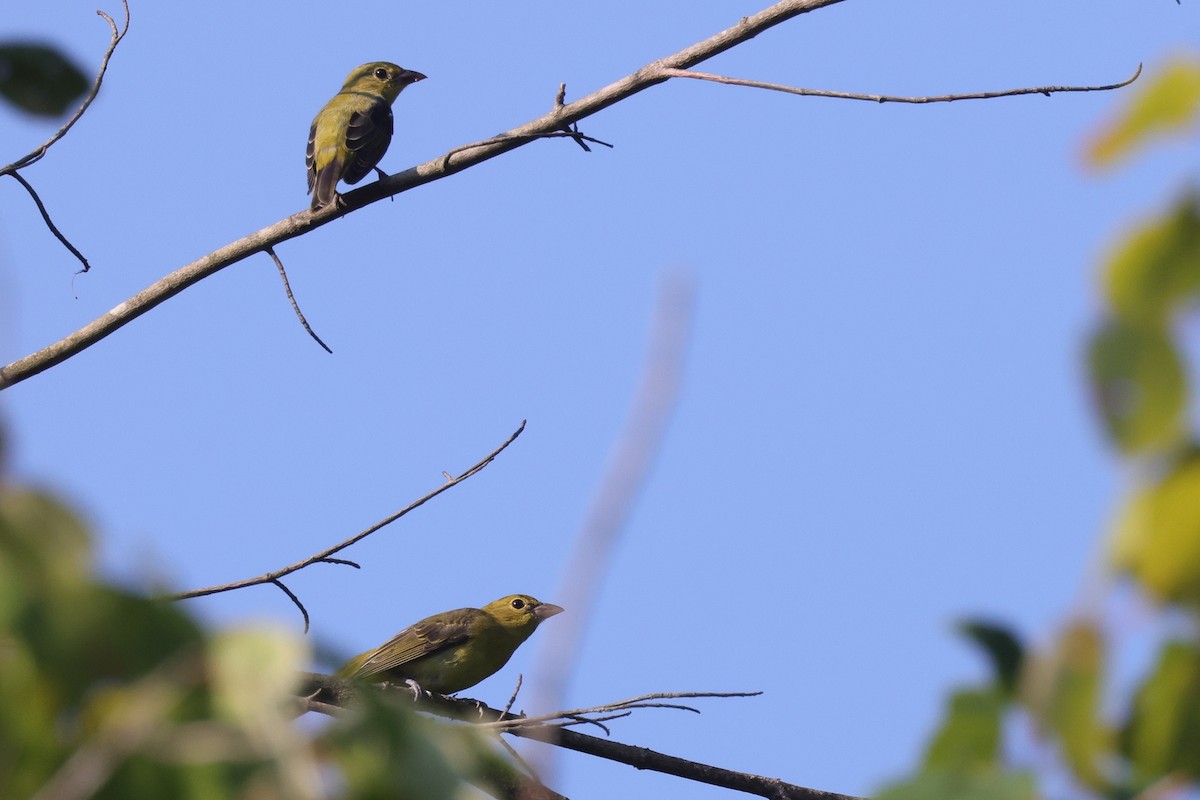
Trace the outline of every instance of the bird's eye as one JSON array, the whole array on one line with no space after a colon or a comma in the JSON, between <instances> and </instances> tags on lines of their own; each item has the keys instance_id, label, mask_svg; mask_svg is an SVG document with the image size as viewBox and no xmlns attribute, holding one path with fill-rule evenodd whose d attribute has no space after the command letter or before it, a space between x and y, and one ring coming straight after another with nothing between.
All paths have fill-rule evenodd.
<instances>
[{"instance_id":1,"label":"bird's eye","mask_svg":"<svg viewBox=\"0 0 1200 800\"><path fill-rule=\"evenodd\" d=\"M384 68L377 68L374 73L374 75L378 80L384 81L388 79L389 75L388 71Z\"/></svg>"},{"instance_id":2,"label":"bird's eye","mask_svg":"<svg viewBox=\"0 0 1200 800\"><path fill-rule=\"evenodd\" d=\"M527 603L522 599L518 598L511 601L511 607L517 610L523 609Z\"/></svg>"}]
</instances>

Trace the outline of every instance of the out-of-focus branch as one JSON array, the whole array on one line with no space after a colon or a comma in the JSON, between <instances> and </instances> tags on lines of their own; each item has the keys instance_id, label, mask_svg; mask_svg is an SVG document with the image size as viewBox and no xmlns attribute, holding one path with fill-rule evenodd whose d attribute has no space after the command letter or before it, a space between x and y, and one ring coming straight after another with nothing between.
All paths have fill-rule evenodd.
<instances>
[{"instance_id":1,"label":"out-of-focus branch","mask_svg":"<svg viewBox=\"0 0 1200 800\"><path fill-rule=\"evenodd\" d=\"M228 583L201 588L166 596L166 600L184 600L265 584L273 584L283 591L302 612L307 633L309 619L307 611L297 596L281 582L281 578L317 563L339 564L359 568L357 563L332 556L392 523L444 492L468 479L481 471L518 438L525 428L526 422L522 421L519 427L498 447L469 469L456 477L449 477L444 484L396 512L346 540L292 564L255 577Z\"/></svg>"},{"instance_id":2,"label":"out-of-focus branch","mask_svg":"<svg viewBox=\"0 0 1200 800\"><path fill-rule=\"evenodd\" d=\"M563 572L556 597L572 614L541 639L533 671L537 677L528 706L536 710L561 708L569 676L601 581L606 574L613 550L659 450L678 397L686 348L690 336L694 289L690 277L678 272L664 276L653 318L647 355L625 427L616 440L605 470L579 532L571 558ZM552 783L552 750L534 768Z\"/></svg>"}]
</instances>

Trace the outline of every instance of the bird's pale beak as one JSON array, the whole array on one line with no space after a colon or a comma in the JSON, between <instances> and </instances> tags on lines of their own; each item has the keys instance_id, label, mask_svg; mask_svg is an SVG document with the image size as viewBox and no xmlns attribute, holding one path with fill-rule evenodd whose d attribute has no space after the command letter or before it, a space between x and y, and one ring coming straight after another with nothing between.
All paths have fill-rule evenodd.
<instances>
[{"instance_id":1,"label":"bird's pale beak","mask_svg":"<svg viewBox=\"0 0 1200 800\"><path fill-rule=\"evenodd\" d=\"M564 610L562 607L548 603L540 603L537 607L533 609L533 615L540 621L563 612Z\"/></svg>"}]
</instances>

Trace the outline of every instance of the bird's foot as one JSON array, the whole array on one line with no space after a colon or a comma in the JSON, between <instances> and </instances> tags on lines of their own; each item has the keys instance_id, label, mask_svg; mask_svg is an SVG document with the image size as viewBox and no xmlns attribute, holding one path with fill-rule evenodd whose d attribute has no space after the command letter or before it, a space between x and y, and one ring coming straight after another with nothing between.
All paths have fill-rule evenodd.
<instances>
[{"instance_id":1,"label":"bird's foot","mask_svg":"<svg viewBox=\"0 0 1200 800\"><path fill-rule=\"evenodd\" d=\"M420 701L419 700L424 691L416 681L412 679L406 679L405 683L409 689L413 694L413 698L414 702Z\"/></svg>"}]
</instances>

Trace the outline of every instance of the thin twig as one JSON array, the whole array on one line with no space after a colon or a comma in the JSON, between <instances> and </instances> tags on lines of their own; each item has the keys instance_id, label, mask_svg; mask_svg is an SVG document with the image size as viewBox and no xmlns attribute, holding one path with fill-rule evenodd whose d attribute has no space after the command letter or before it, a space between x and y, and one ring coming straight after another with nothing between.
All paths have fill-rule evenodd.
<instances>
[{"instance_id":1,"label":"thin twig","mask_svg":"<svg viewBox=\"0 0 1200 800\"><path fill-rule=\"evenodd\" d=\"M296 316L304 328L315 341L329 354L333 352L313 330L299 308L292 291L284 266L272 247L268 245L264 250L273 260L282 279L286 294Z\"/></svg>"},{"instance_id":2,"label":"thin twig","mask_svg":"<svg viewBox=\"0 0 1200 800\"><path fill-rule=\"evenodd\" d=\"M1047 96L1056 93L1107 91L1125 87L1137 80L1143 70L1140 62L1132 76L1122 82L1096 86L1053 86L1031 87L985 92L931 96L902 96L852 93L802 88L785 85L731 77L682 69L664 69L662 73L671 78L688 78L723 84L763 89L804 96L824 97L886 103L922 104L963 100L991 99L1002 97L1036 94Z\"/></svg>"},{"instance_id":3,"label":"thin twig","mask_svg":"<svg viewBox=\"0 0 1200 800\"><path fill-rule=\"evenodd\" d=\"M111 40L102 58L98 72L89 93L71 118L52 136L36 149L11 164L0 168L0 175L10 173L36 162L42 158L51 146L64 137L73 126L83 115L98 94L111 57L117 46L121 42L128 31L130 20L130 11L127 0L122 0L125 16L123 28L119 31L113 18L103 11L95 12L108 23L111 31Z\"/></svg>"},{"instance_id":4,"label":"thin twig","mask_svg":"<svg viewBox=\"0 0 1200 800\"><path fill-rule=\"evenodd\" d=\"M502 713L506 715L509 713L516 700L521 688L523 681L523 674L518 674L516 684L510 697L504 708Z\"/></svg>"},{"instance_id":5,"label":"thin twig","mask_svg":"<svg viewBox=\"0 0 1200 800\"><path fill-rule=\"evenodd\" d=\"M295 594L281 581L277 578L273 578L269 581L276 586L286 594L298 608L302 614L304 622L304 633L307 634L310 628L310 619L309 614L303 604Z\"/></svg>"},{"instance_id":6,"label":"thin twig","mask_svg":"<svg viewBox=\"0 0 1200 800\"><path fill-rule=\"evenodd\" d=\"M45 223L51 232L83 265L81 272L87 272L90 268L88 261L82 254L60 231L50 218L48 212L36 191L20 173L14 170L6 173L21 184L31 196Z\"/></svg>"},{"instance_id":7,"label":"thin twig","mask_svg":"<svg viewBox=\"0 0 1200 800\"><path fill-rule=\"evenodd\" d=\"M615 148L612 144L583 134L567 125L558 130L544 132L524 133L520 134L504 133L488 139L459 146L447 152L442 158L444 169L450 169L452 157L460 153L475 149L514 142L524 143L539 139L562 138L575 138L582 146L583 140L611 148ZM586 148L590 153L590 148Z\"/></svg>"},{"instance_id":8,"label":"thin twig","mask_svg":"<svg viewBox=\"0 0 1200 800\"><path fill-rule=\"evenodd\" d=\"M527 422L522 421L519 427L502 444L465 472L361 532L327 549L287 566L253 578L188 591L163 597L168 600L182 600L200 597L273 582L286 592L300 608L305 618L305 630L308 630L308 614L295 596L280 583L279 579L316 563L344 564L359 568L357 563L330 557L397 520L444 492L470 478L482 470L520 436Z\"/></svg>"}]
</instances>

